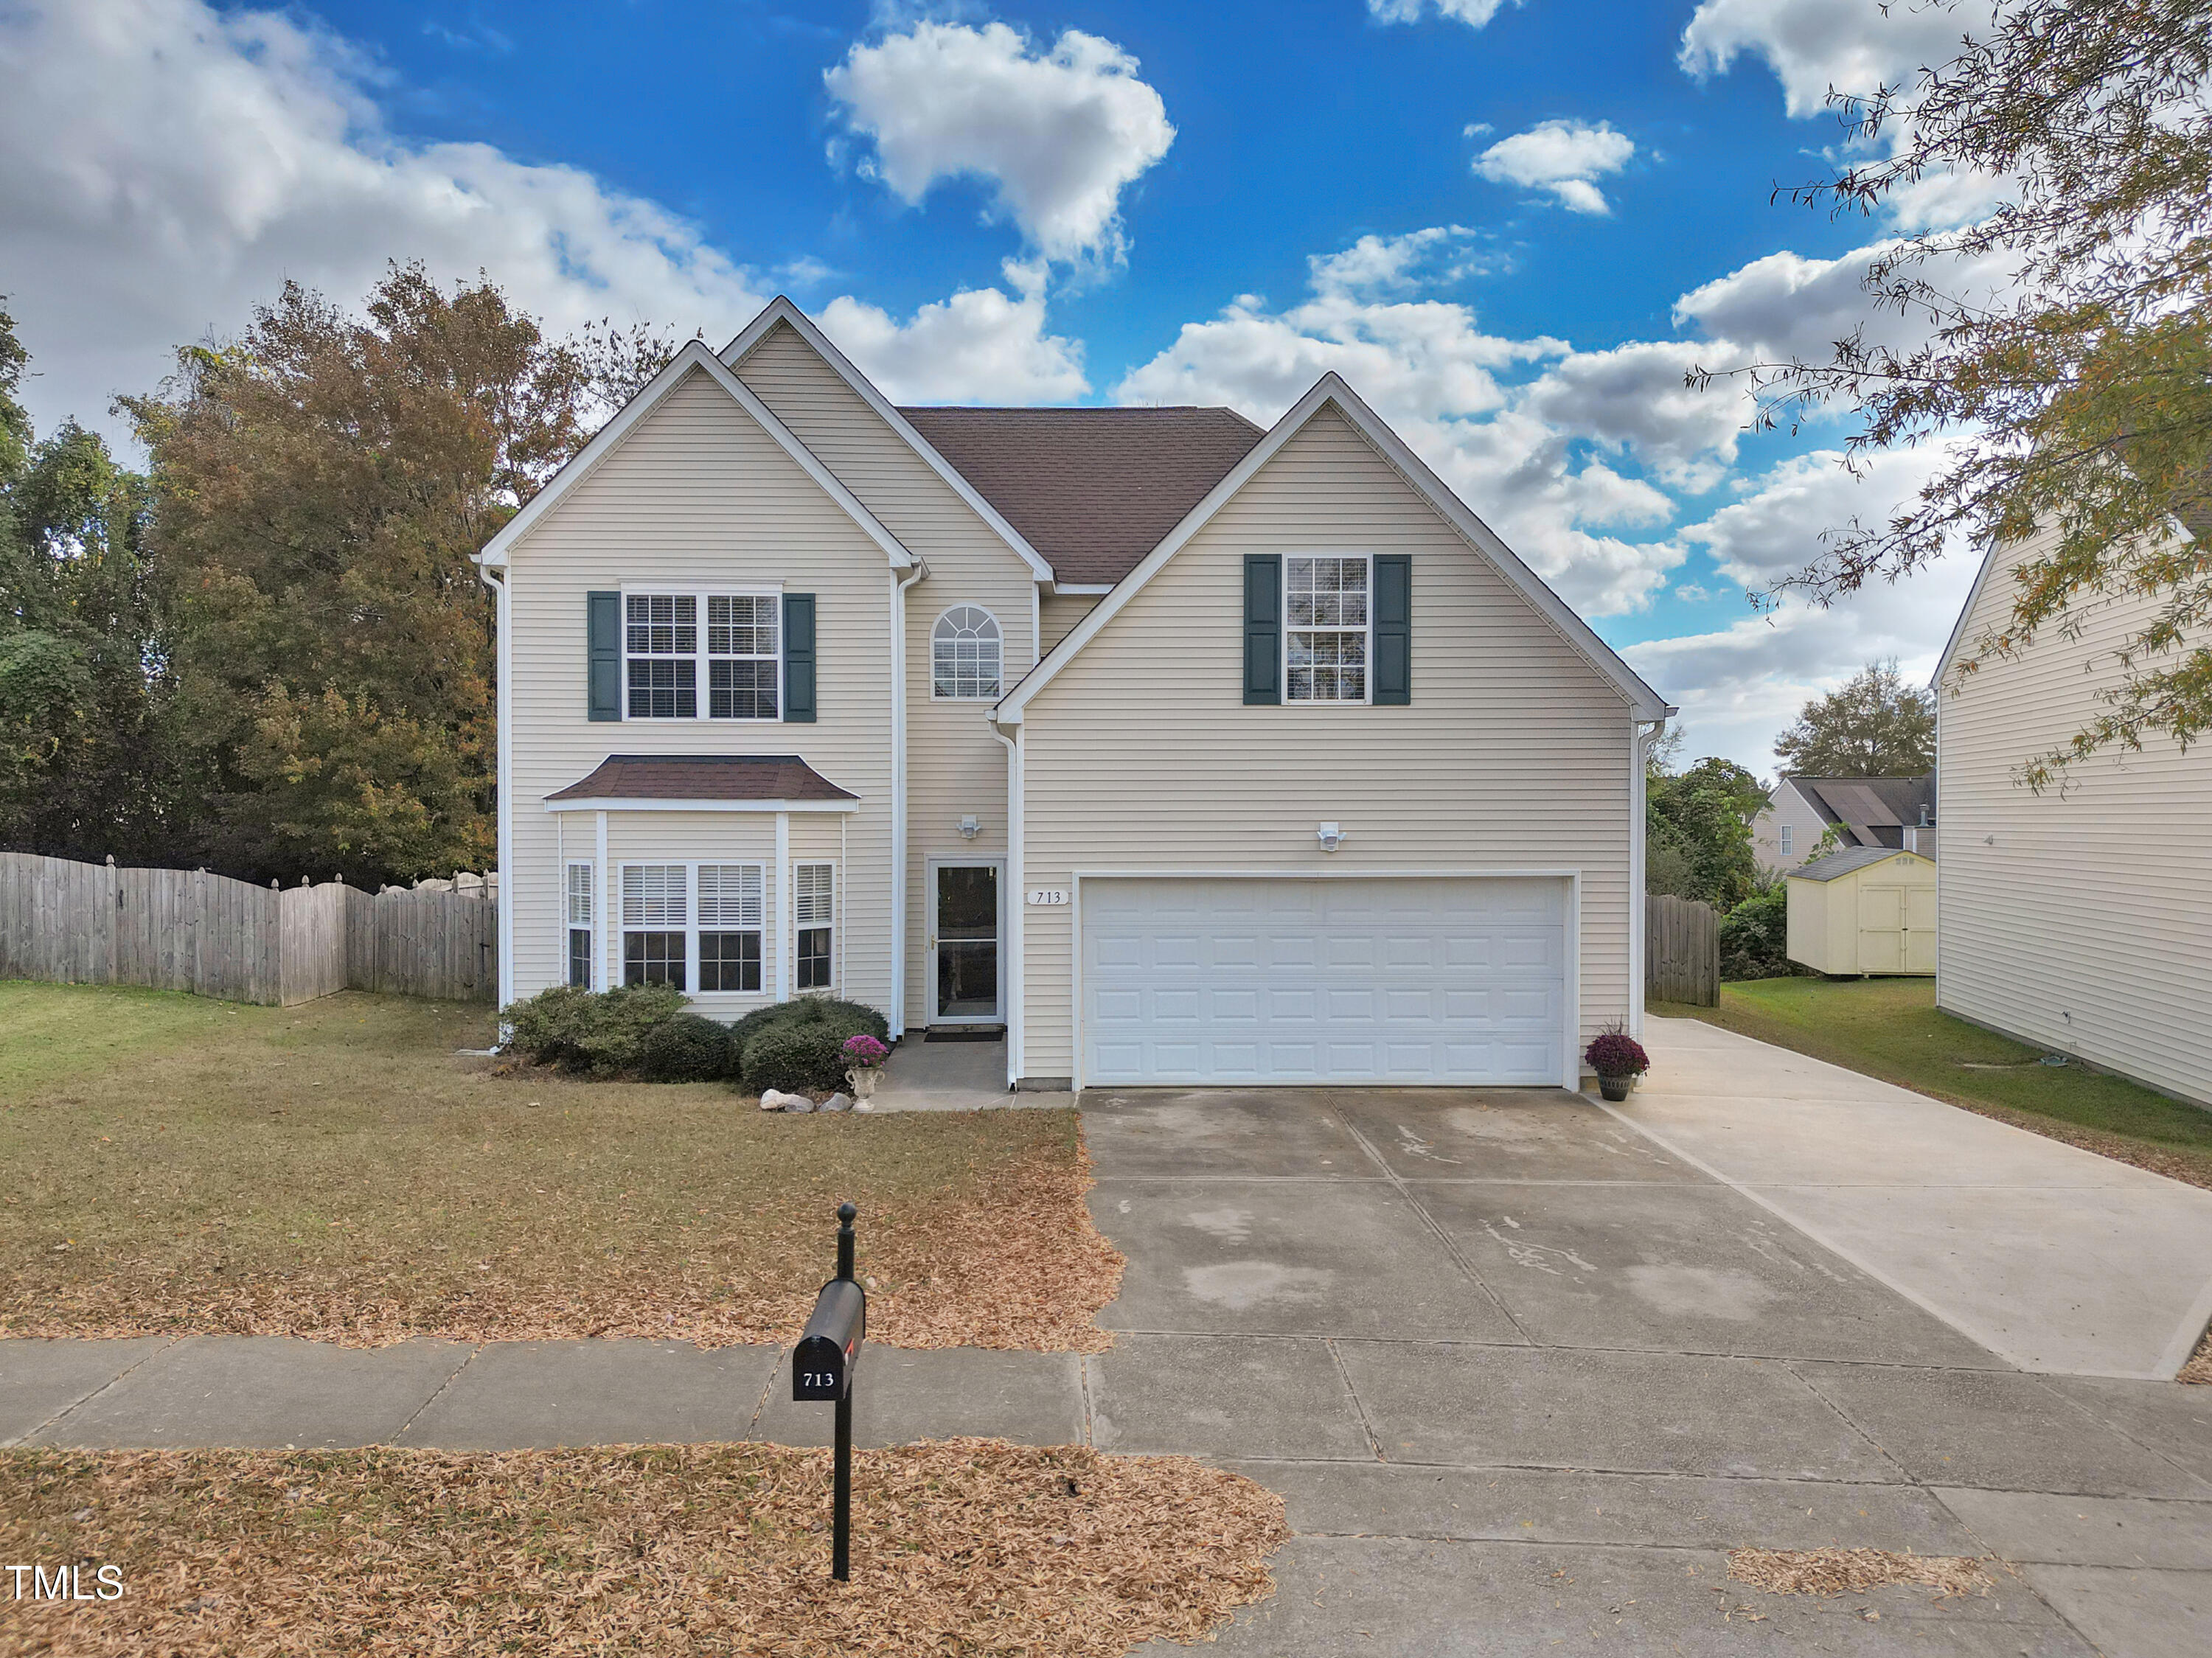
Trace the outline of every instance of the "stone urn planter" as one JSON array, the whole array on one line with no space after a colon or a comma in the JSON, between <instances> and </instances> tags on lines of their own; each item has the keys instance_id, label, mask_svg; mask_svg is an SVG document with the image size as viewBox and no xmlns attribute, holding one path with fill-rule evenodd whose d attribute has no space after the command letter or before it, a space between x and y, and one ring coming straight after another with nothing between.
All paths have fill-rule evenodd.
<instances>
[{"instance_id":1,"label":"stone urn planter","mask_svg":"<svg viewBox=\"0 0 2212 1658\"><path fill-rule=\"evenodd\" d=\"M872 1101L890 1051L884 1043L865 1033L846 1039L841 1048L848 1067L846 1073L854 1099L864 1106Z\"/></svg>"},{"instance_id":2,"label":"stone urn planter","mask_svg":"<svg viewBox=\"0 0 2212 1658\"><path fill-rule=\"evenodd\" d=\"M1639 1043L1615 1024L1602 1030L1586 1048L1583 1060L1598 1075L1602 1099L1617 1103L1626 1099L1636 1078L1650 1068L1649 1056Z\"/></svg>"},{"instance_id":3,"label":"stone urn planter","mask_svg":"<svg viewBox=\"0 0 2212 1658\"><path fill-rule=\"evenodd\" d=\"M881 1073L881 1067L862 1067L855 1066L846 1072L852 1096L855 1101L866 1102L872 1100Z\"/></svg>"}]
</instances>

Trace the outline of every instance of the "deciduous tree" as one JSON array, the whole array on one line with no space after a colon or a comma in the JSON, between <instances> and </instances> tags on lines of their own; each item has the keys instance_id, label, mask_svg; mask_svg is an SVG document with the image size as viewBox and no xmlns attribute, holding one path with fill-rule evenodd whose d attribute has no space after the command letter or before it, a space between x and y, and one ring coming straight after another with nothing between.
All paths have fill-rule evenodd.
<instances>
[{"instance_id":1,"label":"deciduous tree","mask_svg":"<svg viewBox=\"0 0 2212 1658\"><path fill-rule=\"evenodd\" d=\"M1872 663L1838 690L1807 701L1796 722L1774 744L1776 757L1785 774L1846 778L1922 775L1933 768L1936 716L1935 699L1929 691L1904 683L1893 659Z\"/></svg>"}]
</instances>

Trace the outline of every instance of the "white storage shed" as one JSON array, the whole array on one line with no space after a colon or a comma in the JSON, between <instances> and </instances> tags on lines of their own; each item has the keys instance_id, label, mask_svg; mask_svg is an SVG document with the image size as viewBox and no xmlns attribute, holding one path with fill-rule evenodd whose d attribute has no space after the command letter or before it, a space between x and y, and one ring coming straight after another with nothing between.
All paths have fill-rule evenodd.
<instances>
[{"instance_id":1,"label":"white storage shed","mask_svg":"<svg viewBox=\"0 0 2212 1658\"><path fill-rule=\"evenodd\" d=\"M1936 965L1936 876L1935 861L1915 852L1877 847L1850 848L1814 860L1788 874L1786 952L1790 959L1826 975L1934 975Z\"/></svg>"}]
</instances>

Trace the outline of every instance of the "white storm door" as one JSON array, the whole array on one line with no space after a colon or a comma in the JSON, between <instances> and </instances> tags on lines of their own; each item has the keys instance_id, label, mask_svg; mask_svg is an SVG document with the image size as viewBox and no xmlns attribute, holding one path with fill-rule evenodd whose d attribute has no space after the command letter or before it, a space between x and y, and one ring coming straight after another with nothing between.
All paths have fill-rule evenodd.
<instances>
[{"instance_id":1,"label":"white storm door","mask_svg":"<svg viewBox=\"0 0 2212 1658\"><path fill-rule=\"evenodd\" d=\"M1082 883L1081 1038L1085 1085L1318 1084L1557 1085L1562 1078L1568 1012L1568 883L1543 878L1112 878Z\"/></svg>"}]
</instances>

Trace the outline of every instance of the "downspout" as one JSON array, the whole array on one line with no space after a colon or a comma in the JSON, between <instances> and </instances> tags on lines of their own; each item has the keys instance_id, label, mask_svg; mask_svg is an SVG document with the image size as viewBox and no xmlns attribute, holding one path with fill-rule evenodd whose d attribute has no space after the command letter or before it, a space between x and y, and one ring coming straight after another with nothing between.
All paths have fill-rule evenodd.
<instances>
[{"instance_id":1,"label":"downspout","mask_svg":"<svg viewBox=\"0 0 2212 1658\"><path fill-rule=\"evenodd\" d=\"M905 1032L905 1011L908 872L907 793L907 738L906 589L928 574L926 564L918 560L905 571L890 570L892 774L890 1006L885 1010L891 1037L896 1040Z\"/></svg>"},{"instance_id":2,"label":"downspout","mask_svg":"<svg viewBox=\"0 0 2212 1658\"><path fill-rule=\"evenodd\" d=\"M1629 1034L1640 1039L1644 1029L1646 988L1645 954L1648 902L1646 892L1646 779L1651 746L1665 730L1664 716L1652 722L1632 721L1629 880L1630 920L1630 959Z\"/></svg>"},{"instance_id":3,"label":"downspout","mask_svg":"<svg viewBox=\"0 0 2212 1658\"><path fill-rule=\"evenodd\" d=\"M478 563L479 578L495 596L496 762L495 766L496 852L499 885L495 900L498 910L497 1005L502 1009L514 1001L514 924L516 882L511 841L511 753L510 592L506 579L493 575L492 567Z\"/></svg>"},{"instance_id":4,"label":"downspout","mask_svg":"<svg viewBox=\"0 0 2212 1658\"><path fill-rule=\"evenodd\" d=\"M1024 892L1024 780L1021 726L1015 726L1011 737L993 716L986 716L989 731L1007 749L1006 870L1005 887L1006 911L1006 967L1007 980L1007 1084L1011 1091L1025 1074L1025 1044L1024 942L1026 912Z\"/></svg>"}]
</instances>

